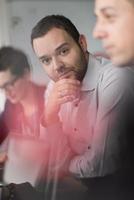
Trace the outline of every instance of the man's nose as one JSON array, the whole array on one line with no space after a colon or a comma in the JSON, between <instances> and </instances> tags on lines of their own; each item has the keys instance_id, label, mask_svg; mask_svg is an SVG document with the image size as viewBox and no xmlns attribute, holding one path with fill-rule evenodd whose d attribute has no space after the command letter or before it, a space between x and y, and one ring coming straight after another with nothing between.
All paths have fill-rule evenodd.
<instances>
[{"instance_id":1,"label":"man's nose","mask_svg":"<svg viewBox=\"0 0 134 200\"><path fill-rule=\"evenodd\" d=\"M103 26L101 25L103 24L97 23L96 24L93 31L93 37L97 39L100 39L101 40L107 36L107 32L105 31Z\"/></svg>"},{"instance_id":2,"label":"man's nose","mask_svg":"<svg viewBox=\"0 0 134 200\"><path fill-rule=\"evenodd\" d=\"M63 74L65 70L65 67L64 62L57 58L56 57L53 61L53 69L57 72L55 73L62 74Z\"/></svg>"}]
</instances>

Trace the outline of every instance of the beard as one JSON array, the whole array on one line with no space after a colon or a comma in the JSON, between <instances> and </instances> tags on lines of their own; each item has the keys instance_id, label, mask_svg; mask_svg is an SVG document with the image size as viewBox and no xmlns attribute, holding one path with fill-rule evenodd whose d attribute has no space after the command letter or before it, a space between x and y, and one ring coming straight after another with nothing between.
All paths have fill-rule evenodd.
<instances>
[{"instance_id":1,"label":"beard","mask_svg":"<svg viewBox=\"0 0 134 200\"><path fill-rule=\"evenodd\" d=\"M87 70L87 65L86 65L84 66L83 66L81 70L77 71L75 74L76 79L80 81L81 82L82 82Z\"/></svg>"},{"instance_id":2,"label":"beard","mask_svg":"<svg viewBox=\"0 0 134 200\"><path fill-rule=\"evenodd\" d=\"M59 66L53 75L48 74L49 78L55 82L56 82L61 79L75 79L80 81L81 83L86 73L88 65L88 57L85 56L89 54L85 54L81 48L79 54L77 57L77 58L72 65L70 63L66 62L66 63L64 62Z\"/></svg>"},{"instance_id":3,"label":"beard","mask_svg":"<svg viewBox=\"0 0 134 200\"><path fill-rule=\"evenodd\" d=\"M57 79L61 79L65 78L72 79L70 78L74 79L79 80L81 83L86 73L88 65L87 61L83 55L82 53L79 59L78 62L79 63L75 66L69 66L66 64L60 67L62 68L59 68L59 78Z\"/></svg>"}]
</instances>

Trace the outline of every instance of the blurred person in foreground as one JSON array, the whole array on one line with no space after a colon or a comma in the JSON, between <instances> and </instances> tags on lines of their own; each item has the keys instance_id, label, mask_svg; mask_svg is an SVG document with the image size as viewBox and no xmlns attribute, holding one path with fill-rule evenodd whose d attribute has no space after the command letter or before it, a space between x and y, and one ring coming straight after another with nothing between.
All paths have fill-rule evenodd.
<instances>
[{"instance_id":1,"label":"blurred person in foreground","mask_svg":"<svg viewBox=\"0 0 134 200\"><path fill-rule=\"evenodd\" d=\"M134 0L117 0L119 1L113 0L95 0L95 14L97 19L93 34L94 34L94 37L101 40L106 51L113 63L119 66L133 65L134 63L134 10Z\"/></svg>"},{"instance_id":2,"label":"blurred person in foreground","mask_svg":"<svg viewBox=\"0 0 134 200\"><path fill-rule=\"evenodd\" d=\"M43 18L36 24L32 31L31 38L32 48L42 64L45 71L51 80L46 91L46 99L44 115L42 119L42 127L50 139L53 139L57 145L54 152L59 151L58 158L62 159L67 161L66 167L67 171L75 177L83 181L88 186L89 192L88 198L99 199L101 194L106 195L108 199L114 193L113 199L119 199L120 193L119 188L115 186L120 176L121 182L126 183L126 175L133 167L133 158L132 154L133 146L131 143L132 134L128 131L129 123L131 124L131 118L129 115L131 111L131 99L133 102L133 85L131 82L131 70L127 67L123 69L114 67L108 60L103 58L97 59L87 51L87 44L85 36L80 34L70 20L63 16L57 15L51 15Z\"/></svg>"},{"instance_id":3,"label":"blurred person in foreground","mask_svg":"<svg viewBox=\"0 0 134 200\"><path fill-rule=\"evenodd\" d=\"M134 79L133 67L134 63L134 22L133 24L134 18L134 0L117 0L119 1L113 0L95 0L95 7L94 11L96 16L96 24L93 33L94 37L101 40L104 48L106 52L109 56L111 60L116 66L121 67L126 67L128 64L131 68L131 79ZM130 126L128 126L128 135L126 139L128 138L128 141L133 141L134 139L132 136L134 132L133 128ZM129 157L129 159L133 160L133 148L129 148L131 149ZM133 171L134 170L130 170L129 173L131 176L131 180L133 180L134 180ZM133 113L133 104L132 102L131 109L132 120L132 122L134 118ZM130 188L132 188L131 192L132 192L134 185L134 181L131 182ZM132 146L134 142L130 142L130 146ZM133 82L132 80L132 84L134 84ZM129 200L129 196L128 194L128 198ZM133 197L131 198L134 198L134 194ZM133 162L132 165L133 167Z\"/></svg>"},{"instance_id":4,"label":"blurred person in foreground","mask_svg":"<svg viewBox=\"0 0 134 200\"><path fill-rule=\"evenodd\" d=\"M7 99L6 100L4 111L1 113L0 120L0 135L2 136L0 150L0 161L1 163L5 161L4 180L7 183L20 183L28 181L34 184L35 180L38 176L36 169L38 164L40 165L41 160L43 160L44 153L43 148L40 142L38 143L42 138L40 130L40 118L42 114L42 110L44 109L44 98L45 86L34 83L31 79L31 67L27 55L22 51L16 48L10 46L0 48L0 91L4 93Z\"/></svg>"}]
</instances>

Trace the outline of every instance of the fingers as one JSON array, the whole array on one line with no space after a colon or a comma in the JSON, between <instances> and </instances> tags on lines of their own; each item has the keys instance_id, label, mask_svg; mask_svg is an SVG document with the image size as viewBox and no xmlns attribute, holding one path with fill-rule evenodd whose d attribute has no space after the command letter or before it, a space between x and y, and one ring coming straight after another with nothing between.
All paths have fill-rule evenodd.
<instances>
[{"instance_id":1,"label":"fingers","mask_svg":"<svg viewBox=\"0 0 134 200\"><path fill-rule=\"evenodd\" d=\"M70 96L64 96L60 98L59 99L59 103L60 105L65 103L70 102L76 99L77 98L73 95L68 95Z\"/></svg>"},{"instance_id":2,"label":"fingers","mask_svg":"<svg viewBox=\"0 0 134 200\"><path fill-rule=\"evenodd\" d=\"M81 84L79 80L73 79L62 79L57 82L60 86L60 84L63 85L61 84L65 85L63 84L67 85L65 84L74 85L80 86L80 84Z\"/></svg>"},{"instance_id":3,"label":"fingers","mask_svg":"<svg viewBox=\"0 0 134 200\"><path fill-rule=\"evenodd\" d=\"M60 99L61 98L67 96L74 96L75 98L78 97L79 93L79 89L77 88L69 88L67 89L58 91L58 95Z\"/></svg>"},{"instance_id":4,"label":"fingers","mask_svg":"<svg viewBox=\"0 0 134 200\"><path fill-rule=\"evenodd\" d=\"M64 97L67 97L64 99L73 100L75 98L77 98L79 94L80 90L80 82L76 80L68 79L64 79L60 80L57 84L57 94L59 99L60 97L60 99ZM70 95L70 99L69 97Z\"/></svg>"},{"instance_id":5,"label":"fingers","mask_svg":"<svg viewBox=\"0 0 134 200\"><path fill-rule=\"evenodd\" d=\"M51 119L52 117L57 115L60 109L60 106L65 103L70 102L74 100L79 97L80 91L80 82L78 80L74 79L62 79L58 81L57 81L54 85L52 90L48 97L46 106L45 111L45 116L47 120L45 121L52 121L48 119L50 118Z\"/></svg>"}]
</instances>

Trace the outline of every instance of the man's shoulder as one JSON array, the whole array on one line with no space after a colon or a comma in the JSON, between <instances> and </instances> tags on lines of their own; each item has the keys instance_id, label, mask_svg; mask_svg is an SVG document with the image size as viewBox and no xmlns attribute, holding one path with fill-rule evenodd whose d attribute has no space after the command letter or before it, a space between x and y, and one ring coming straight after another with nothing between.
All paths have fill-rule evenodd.
<instances>
[{"instance_id":1,"label":"man's shoulder","mask_svg":"<svg viewBox=\"0 0 134 200\"><path fill-rule=\"evenodd\" d=\"M103 76L104 81L106 77L106 79L111 79L116 77L120 77L120 78L124 76L127 76L130 72L130 68L129 66L127 67L122 68L115 65L110 61L110 59L105 58L98 56L100 57L97 57L90 55L89 64L90 65L92 66L88 68L92 68L96 69L93 71L95 71L94 75L96 76L96 74L100 76Z\"/></svg>"},{"instance_id":2,"label":"man's shoulder","mask_svg":"<svg viewBox=\"0 0 134 200\"><path fill-rule=\"evenodd\" d=\"M113 64L110 60L106 59L102 59L100 63L100 69L101 67L100 72L101 80L105 82L105 81L109 82L114 81L122 82L125 83L131 81L129 80L133 81L134 79L134 70L130 67L129 66L123 67L119 67Z\"/></svg>"},{"instance_id":3,"label":"man's shoulder","mask_svg":"<svg viewBox=\"0 0 134 200\"><path fill-rule=\"evenodd\" d=\"M127 66L123 68L124 67L119 67L115 65L111 62L111 60L104 58L102 58L98 60L100 64L101 70L100 69L101 73L108 74L116 73L117 74L124 74L129 72L130 70L131 69Z\"/></svg>"},{"instance_id":4,"label":"man's shoulder","mask_svg":"<svg viewBox=\"0 0 134 200\"><path fill-rule=\"evenodd\" d=\"M120 67L114 65L110 60L104 58L95 59L97 60L93 63L95 63L97 67L96 69L99 71L99 75L96 81L97 81L97 85L99 86L99 90L100 90L102 94L104 91L109 93L111 91L117 94L118 93L130 93L134 95L134 67L130 66Z\"/></svg>"}]
</instances>

